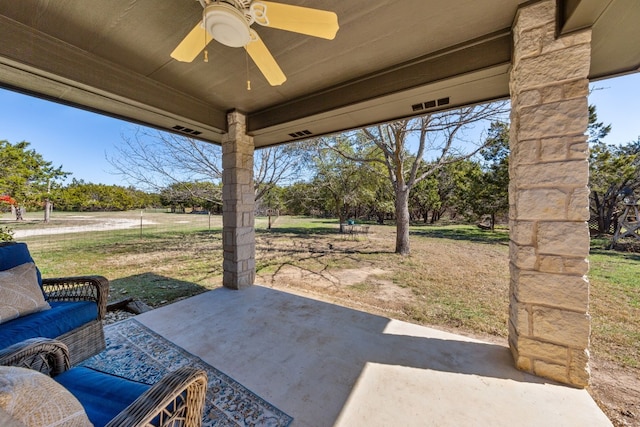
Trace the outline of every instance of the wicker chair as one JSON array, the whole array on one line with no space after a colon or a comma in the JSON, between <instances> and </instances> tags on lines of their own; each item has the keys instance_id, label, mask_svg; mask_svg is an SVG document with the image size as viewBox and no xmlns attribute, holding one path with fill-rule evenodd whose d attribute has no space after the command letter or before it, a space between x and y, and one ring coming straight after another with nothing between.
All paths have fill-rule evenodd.
<instances>
[{"instance_id":1,"label":"wicker chair","mask_svg":"<svg viewBox=\"0 0 640 427\"><path fill-rule=\"evenodd\" d=\"M97 306L97 314L96 318L59 336L49 336L65 343L71 355L71 364L74 365L100 352L105 349L105 340L102 322L105 316L109 289L109 281L105 277L94 275L89 276L80 276L56 278L42 278L42 288L45 300L50 303L55 302L70 302L87 301L94 302ZM8 269L24 262L29 262L33 260L25 243L19 242L5 242L0 244L0 270ZM32 336L43 336L43 332ZM16 341L3 344L10 345ZM4 343L0 342L0 346Z\"/></svg>"},{"instance_id":2,"label":"wicker chair","mask_svg":"<svg viewBox=\"0 0 640 427\"><path fill-rule=\"evenodd\" d=\"M71 358L70 363L74 365L104 350L106 346L102 321L105 317L109 288L109 280L102 276L73 276L75 277L52 278L43 278L43 289L46 301L94 301L99 309L97 319L56 338L68 347Z\"/></svg>"},{"instance_id":3,"label":"wicker chair","mask_svg":"<svg viewBox=\"0 0 640 427\"><path fill-rule=\"evenodd\" d=\"M201 427L207 383L206 371L190 367L183 367L164 376L155 385L151 386L105 425L109 427ZM70 368L69 353L67 346L58 340L43 338L33 338L14 345L0 351L0 365L22 367L37 370L53 377L76 370L89 368L76 367ZM104 407L109 406L110 402L105 400ZM80 402L84 405L81 397L76 396ZM96 374L114 377L108 374L98 373ZM120 381L132 381L116 377ZM87 410L90 420L92 415ZM69 391L74 394L73 390L68 387Z\"/></svg>"}]
</instances>

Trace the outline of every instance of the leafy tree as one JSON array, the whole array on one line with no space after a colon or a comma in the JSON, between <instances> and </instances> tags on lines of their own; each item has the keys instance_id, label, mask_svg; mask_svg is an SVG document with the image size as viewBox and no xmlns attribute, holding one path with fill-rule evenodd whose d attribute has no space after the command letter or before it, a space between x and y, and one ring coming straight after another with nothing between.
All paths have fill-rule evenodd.
<instances>
[{"instance_id":1,"label":"leafy tree","mask_svg":"<svg viewBox=\"0 0 640 427\"><path fill-rule=\"evenodd\" d=\"M56 205L57 209L65 211L121 211L135 209L140 209L152 205L154 200L153 196L131 187L127 188L121 186L100 184L87 183L82 180L77 180L73 179L71 184L61 189L56 200Z\"/></svg>"},{"instance_id":2,"label":"leafy tree","mask_svg":"<svg viewBox=\"0 0 640 427\"><path fill-rule=\"evenodd\" d=\"M13 229L7 226L0 226L0 242L7 241L12 241L14 232ZM3 211L3 208L5 205L10 206L15 206L16 203L14 199L9 196L5 195L0 195L0 212Z\"/></svg>"},{"instance_id":3,"label":"leafy tree","mask_svg":"<svg viewBox=\"0 0 640 427\"><path fill-rule=\"evenodd\" d=\"M603 139L611 132L612 126L611 124L606 125L602 122L598 122L597 114L595 105L589 105L588 108L589 115L588 120L588 142L591 144L599 143Z\"/></svg>"},{"instance_id":4,"label":"leafy tree","mask_svg":"<svg viewBox=\"0 0 640 427\"><path fill-rule=\"evenodd\" d=\"M16 200L11 197L7 195L0 195L0 209L1 211L4 206L4 205L11 206L15 206L16 204Z\"/></svg>"},{"instance_id":5,"label":"leafy tree","mask_svg":"<svg viewBox=\"0 0 640 427\"><path fill-rule=\"evenodd\" d=\"M622 146L608 145L599 141L591 145L590 154L590 175L589 179L590 193L590 204L591 218L596 220L599 233L611 233L616 226L617 216L621 210L622 190L628 187L632 192L640 188L640 137L638 141Z\"/></svg>"},{"instance_id":6,"label":"leafy tree","mask_svg":"<svg viewBox=\"0 0 640 427\"><path fill-rule=\"evenodd\" d=\"M342 226L351 215L356 215L357 208L366 205L372 206L376 204L375 200L381 190L378 176L374 170L361 167L352 157L372 159L381 155L379 151L367 149L350 138L339 135L319 140L317 152L314 158L315 176L312 182L320 191L320 197L327 202L325 208L335 214L340 220L341 232L343 232Z\"/></svg>"},{"instance_id":7,"label":"leafy tree","mask_svg":"<svg viewBox=\"0 0 640 427\"><path fill-rule=\"evenodd\" d=\"M320 189L320 194L327 203L326 208L335 214L339 219L341 230L343 225L346 221L350 207L356 203L359 189L358 167L356 163L344 157L338 155L333 151L324 147L320 147L315 161L316 175L312 182ZM336 144L341 144L345 150L351 150L346 140L336 141Z\"/></svg>"},{"instance_id":8,"label":"leafy tree","mask_svg":"<svg viewBox=\"0 0 640 427\"><path fill-rule=\"evenodd\" d=\"M0 194L12 196L17 202L16 209L16 219L21 219L21 207L44 207L45 213L45 221L49 220L51 198L60 187L62 182L70 173L62 171L62 166L54 167L51 162L47 161L33 149L29 149L30 143L25 141L13 144L3 139L0 143L0 170L4 171L0 177Z\"/></svg>"},{"instance_id":9,"label":"leafy tree","mask_svg":"<svg viewBox=\"0 0 640 427\"><path fill-rule=\"evenodd\" d=\"M489 215L491 231L494 229L497 215L508 212L509 206L508 196L509 174L509 126L502 122L493 122L490 126L485 146L480 152L483 159L481 172L476 178L471 180L470 190L467 196L468 205L477 218Z\"/></svg>"},{"instance_id":10,"label":"leafy tree","mask_svg":"<svg viewBox=\"0 0 640 427\"><path fill-rule=\"evenodd\" d=\"M621 192L626 187L633 191L640 187L640 136L637 141L618 146L606 144L601 140L611 132L611 125L605 125L597 119L596 106L589 106L589 122L588 127L590 150L589 176L591 220L597 223L597 232L602 233L610 233L615 228L622 201Z\"/></svg>"},{"instance_id":11,"label":"leafy tree","mask_svg":"<svg viewBox=\"0 0 640 427\"><path fill-rule=\"evenodd\" d=\"M283 187L281 195L283 206L287 213L291 215L302 215L315 216L324 214L324 210L325 206L318 190L318 187L312 183L306 182L297 182L290 185Z\"/></svg>"},{"instance_id":12,"label":"leafy tree","mask_svg":"<svg viewBox=\"0 0 640 427\"><path fill-rule=\"evenodd\" d=\"M394 205L395 207L393 190L390 185L388 180L382 179L378 176L380 174L375 174L370 178L371 188L368 192L369 196L368 198L369 210L372 215L376 217L378 224L383 224L385 219L394 214Z\"/></svg>"},{"instance_id":13,"label":"leafy tree","mask_svg":"<svg viewBox=\"0 0 640 427\"><path fill-rule=\"evenodd\" d=\"M428 192L428 198L418 196L419 199L424 201L425 203L420 210L424 222L434 223L440 220L447 211L453 220L461 210L463 214L467 212L466 198L469 193L469 188L474 179L477 179L480 170L480 166L477 162L467 159L463 159L458 161L450 163L446 163L442 166L434 173L426 177L423 181L419 182L411 193L410 206L415 197L414 193L416 193L426 185ZM426 167L431 167L427 163Z\"/></svg>"},{"instance_id":14,"label":"leafy tree","mask_svg":"<svg viewBox=\"0 0 640 427\"><path fill-rule=\"evenodd\" d=\"M412 218L416 220L421 217L426 224L429 220L429 213L432 212L439 211L442 206L442 202L438 190L438 180L436 176L429 176L415 184L410 193L409 205L412 213ZM435 217L432 215L432 222L435 222Z\"/></svg>"},{"instance_id":15,"label":"leafy tree","mask_svg":"<svg viewBox=\"0 0 640 427\"><path fill-rule=\"evenodd\" d=\"M180 182L169 185L160 192L160 199L162 204L166 206L171 206L172 211L183 211L187 206L195 210L198 208L202 208L208 211L219 211L222 205L222 187L220 183L204 182Z\"/></svg>"},{"instance_id":16,"label":"leafy tree","mask_svg":"<svg viewBox=\"0 0 640 427\"><path fill-rule=\"evenodd\" d=\"M6 226L0 226L0 242L13 241L13 237L14 231L10 227Z\"/></svg>"}]
</instances>

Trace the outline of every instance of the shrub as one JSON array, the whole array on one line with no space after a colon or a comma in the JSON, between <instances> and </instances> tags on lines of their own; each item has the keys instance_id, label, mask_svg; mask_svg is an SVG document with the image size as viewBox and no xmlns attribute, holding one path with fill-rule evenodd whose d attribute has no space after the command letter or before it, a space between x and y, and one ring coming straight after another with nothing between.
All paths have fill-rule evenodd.
<instances>
[{"instance_id":1,"label":"shrub","mask_svg":"<svg viewBox=\"0 0 640 427\"><path fill-rule=\"evenodd\" d=\"M5 242L9 241L13 241L13 238L14 230L7 226L0 226L0 241Z\"/></svg>"}]
</instances>

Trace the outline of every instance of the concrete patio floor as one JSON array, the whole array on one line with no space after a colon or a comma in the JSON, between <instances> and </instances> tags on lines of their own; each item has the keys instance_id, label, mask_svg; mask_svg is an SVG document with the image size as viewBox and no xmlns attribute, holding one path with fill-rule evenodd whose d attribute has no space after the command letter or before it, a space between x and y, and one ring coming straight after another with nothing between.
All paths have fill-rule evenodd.
<instances>
[{"instance_id":1,"label":"concrete patio floor","mask_svg":"<svg viewBox=\"0 0 640 427\"><path fill-rule=\"evenodd\" d=\"M517 371L514 367L508 348L331 304L260 286L240 291L218 289L136 316L140 322L233 378L294 418L293 426L612 426L610 422L586 391L563 386Z\"/></svg>"}]
</instances>

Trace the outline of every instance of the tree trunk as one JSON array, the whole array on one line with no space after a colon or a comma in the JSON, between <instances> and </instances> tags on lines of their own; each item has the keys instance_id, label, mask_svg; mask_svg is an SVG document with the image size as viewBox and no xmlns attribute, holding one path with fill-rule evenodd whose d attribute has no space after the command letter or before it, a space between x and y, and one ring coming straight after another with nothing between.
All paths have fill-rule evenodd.
<instances>
[{"instance_id":1,"label":"tree trunk","mask_svg":"<svg viewBox=\"0 0 640 427\"><path fill-rule=\"evenodd\" d=\"M614 199L609 202L607 209L604 215L604 233L610 233L615 232L616 227L614 225L616 222L616 216L617 218L616 210L617 206L616 201L618 200ZM623 220L627 220L624 217ZM618 215L622 213L620 212Z\"/></svg>"},{"instance_id":2,"label":"tree trunk","mask_svg":"<svg viewBox=\"0 0 640 427\"><path fill-rule=\"evenodd\" d=\"M48 180L47 187L47 196L45 200L44 209L44 222L49 224L51 207L51 202L49 196L49 195L51 191L51 182L52 181Z\"/></svg>"},{"instance_id":3,"label":"tree trunk","mask_svg":"<svg viewBox=\"0 0 640 427\"><path fill-rule=\"evenodd\" d=\"M618 194L622 188L614 187L614 185L611 185L603 197L602 209L603 223L603 228L602 232L606 233L610 233L615 232L615 227L612 231L612 225L614 222L614 218L616 211L618 199Z\"/></svg>"},{"instance_id":4,"label":"tree trunk","mask_svg":"<svg viewBox=\"0 0 640 427\"><path fill-rule=\"evenodd\" d=\"M592 190L593 202L595 206L596 217L598 226L598 233L604 233L604 225L603 210L598 193Z\"/></svg>"},{"instance_id":5,"label":"tree trunk","mask_svg":"<svg viewBox=\"0 0 640 427\"><path fill-rule=\"evenodd\" d=\"M406 189L397 189L396 194L395 210L396 216L396 248L395 252L402 255L409 255L410 251L409 234L409 209L408 205L409 197L409 191Z\"/></svg>"},{"instance_id":6,"label":"tree trunk","mask_svg":"<svg viewBox=\"0 0 640 427\"><path fill-rule=\"evenodd\" d=\"M434 209L431 214L431 218L430 222L431 224L435 224L440 218L441 217L440 212Z\"/></svg>"},{"instance_id":7,"label":"tree trunk","mask_svg":"<svg viewBox=\"0 0 640 427\"><path fill-rule=\"evenodd\" d=\"M339 230L341 234L345 232L344 225L345 227L346 219L346 215L341 209L339 212L339 224L340 229Z\"/></svg>"},{"instance_id":8,"label":"tree trunk","mask_svg":"<svg viewBox=\"0 0 640 427\"><path fill-rule=\"evenodd\" d=\"M50 219L51 203L49 199L48 198L45 200L44 211L44 221L45 223L49 223Z\"/></svg>"}]
</instances>

